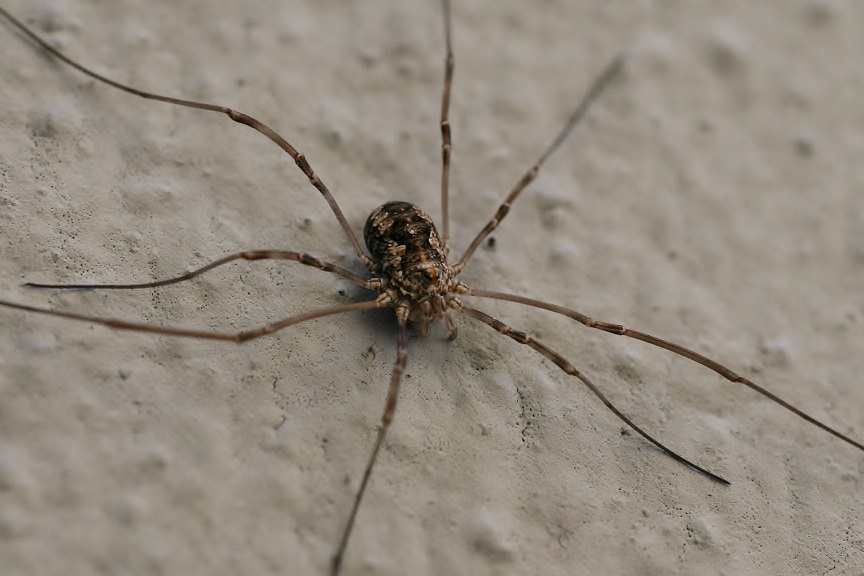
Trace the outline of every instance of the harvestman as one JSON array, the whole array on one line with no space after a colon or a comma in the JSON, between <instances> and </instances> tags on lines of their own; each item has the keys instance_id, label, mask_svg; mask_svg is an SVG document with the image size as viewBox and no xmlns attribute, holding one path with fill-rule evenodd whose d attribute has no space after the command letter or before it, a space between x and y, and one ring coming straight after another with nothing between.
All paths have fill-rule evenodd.
<instances>
[{"instance_id":1,"label":"harvestman","mask_svg":"<svg viewBox=\"0 0 864 576\"><path fill-rule=\"evenodd\" d=\"M602 72L551 144L511 190L502 204L456 262L448 263L449 239L448 190L451 144L448 114L454 62L452 47L449 0L442 0L446 53L440 117L442 160L441 198L442 210L442 231L439 235L429 215L407 202L388 202L373 211L364 226L364 240L370 253L364 252L332 194L314 171L305 156L272 129L248 115L221 106L173 98L145 92L117 82L89 70L56 50L1 7L0 14L28 39L63 62L98 81L143 98L220 113L263 134L289 155L332 209L356 255L370 275L369 279L305 253L283 250L253 250L231 254L202 267L173 278L140 284L89 284L59 285L26 283L27 287L61 289L136 289L155 288L191 279L234 260L288 260L329 272L377 294L373 300L311 311L246 331L229 333L152 325L51 310L0 300L0 306L103 325L110 328L240 343L310 320L342 313L389 307L394 308L398 325L396 355L380 426L331 566L331 574L338 575L357 514L374 465L394 415L401 378L407 362L406 332L409 321L425 336L434 322L444 320L451 340L455 339L458 331L451 311L475 319L504 335L539 352L566 373L579 379L606 407L633 430L675 460L721 484L729 485L728 481L686 459L659 442L619 411L585 375L547 345L464 303L460 297L469 296L509 301L560 314L594 329L639 340L683 356L714 371L730 381L743 384L805 420L864 452L864 445L812 417L758 385L710 359L684 347L641 332L591 318L573 310L526 297L470 287L457 279L480 244L496 229L520 195L536 177L545 161L571 133L594 101L620 71L624 60L620 55Z\"/></svg>"}]
</instances>

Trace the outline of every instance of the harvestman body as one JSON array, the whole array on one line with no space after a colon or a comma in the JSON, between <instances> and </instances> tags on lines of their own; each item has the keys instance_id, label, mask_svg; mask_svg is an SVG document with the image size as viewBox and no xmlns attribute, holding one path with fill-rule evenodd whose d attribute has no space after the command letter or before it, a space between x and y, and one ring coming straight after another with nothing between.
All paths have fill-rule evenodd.
<instances>
[{"instance_id":1,"label":"harvestman body","mask_svg":"<svg viewBox=\"0 0 864 576\"><path fill-rule=\"evenodd\" d=\"M330 569L333 576L339 573L354 523L378 454L394 416L399 387L407 360L407 327L410 322L425 336L431 324L443 319L452 341L457 336L457 327L451 313L458 313L481 322L502 334L541 353L566 373L582 381L613 413L637 433L677 461L726 486L729 482L677 454L649 435L616 408L589 379L549 346L462 302L464 296L506 300L563 315L591 328L636 339L665 349L703 365L731 381L741 383L811 423L864 452L863 445L796 408L770 392L708 358L676 344L619 325L595 320L570 309L521 296L467 287L458 277L480 244L495 230L525 188L535 179L542 165L569 135L596 98L620 71L624 58L618 57L603 71L553 142L517 183L482 230L454 264L448 262L449 223L448 190L451 143L448 112L454 62L450 34L449 1L443 0L446 55L440 122L442 138L442 232L440 236L429 216L408 202L387 202L372 212L364 226L364 239L370 254L365 254L333 196L301 153L269 127L249 116L225 107L152 94L115 82L90 70L61 54L1 7L0 15L31 41L60 60L98 81L144 98L220 113L261 133L287 152L329 205L359 259L370 275L366 278L305 253L283 250L258 250L235 253L177 277L149 283L114 285L64 285L26 284L38 288L78 288L131 289L154 288L188 280L231 261L272 259L293 261L331 273L377 294L373 300L307 312L248 331L226 333L150 325L57 311L0 300L0 306L103 325L112 328L205 339L244 342L308 320L341 313L389 307L394 308L398 325L396 356L380 427Z\"/></svg>"}]
</instances>

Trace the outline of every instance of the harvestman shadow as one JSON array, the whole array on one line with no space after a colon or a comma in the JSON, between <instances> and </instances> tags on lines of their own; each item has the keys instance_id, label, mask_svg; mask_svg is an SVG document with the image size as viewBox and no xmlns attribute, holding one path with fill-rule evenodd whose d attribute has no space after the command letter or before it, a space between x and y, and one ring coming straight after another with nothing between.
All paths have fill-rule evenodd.
<instances>
[{"instance_id":1,"label":"harvestman shadow","mask_svg":"<svg viewBox=\"0 0 864 576\"><path fill-rule=\"evenodd\" d=\"M411 322L425 336L431 324L443 319L451 341L458 335L454 312L478 321L543 355L567 374L580 380L605 406L636 433L674 459L720 484L729 485L728 481L676 453L648 434L613 405L591 380L557 352L530 336L462 302L465 296L509 301L562 315L594 329L642 341L667 350L709 368L730 381L743 384L805 420L864 452L864 445L812 417L758 385L714 361L684 347L620 325L596 320L570 309L518 295L473 288L457 279L481 243L496 229L520 195L535 178L550 155L554 153L582 119L591 105L615 78L624 65L624 56L616 57L597 78L557 136L512 189L496 211L455 263L449 264L449 178L451 147L449 107L454 65L449 1L442 0L446 54L440 118L442 160L441 183L442 230L440 236L428 214L408 202L388 202L374 210L366 221L363 234L368 253L363 250L336 201L303 154L269 127L249 115L222 106L163 96L132 88L96 73L60 53L1 7L0 15L35 45L95 80L143 98L224 114L230 119L258 131L284 150L294 161L331 208L368 277L305 253L286 250L252 250L231 254L202 267L173 278L153 282L130 284L25 284L30 287L60 289L152 289L189 280L222 265L239 260L288 260L336 275L377 295L372 300L311 311L249 330L233 333L152 325L46 309L0 300L0 306L97 324L116 329L242 343L312 319L344 313L389 307L394 309L398 327L395 360L380 426L331 566L331 575L339 574L350 536L377 457L394 417L400 382L407 363L407 326Z\"/></svg>"}]
</instances>

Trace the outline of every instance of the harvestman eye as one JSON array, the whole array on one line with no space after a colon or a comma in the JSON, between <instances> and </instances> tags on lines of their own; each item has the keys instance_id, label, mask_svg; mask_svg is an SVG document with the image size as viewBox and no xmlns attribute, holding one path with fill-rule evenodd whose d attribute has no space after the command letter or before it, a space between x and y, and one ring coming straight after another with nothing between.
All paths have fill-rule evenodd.
<instances>
[{"instance_id":1,"label":"harvestman eye","mask_svg":"<svg viewBox=\"0 0 864 576\"><path fill-rule=\"evenodd\" d=\"M370 300L309 311L251 329L233 333L188 328L168 327L59 311L0 300L2 307L139 332L242 343L315 318L379 308L393 308L398 329L395 346L395 359L380 424L331 563L331 575L338 575L379 453L395 415L400 383L407 363L407 331L410 324L425 336L431 325L443 320L451 340L457 336L457 317L471 319L535 351L586 386L616 417L647 441L678 462L714 482L727 486L730 482L667 447L620 411L583 372L546 344L475 308L472 299L504 300L566 317L589 328L641 341L666 350L704 366L728 380L747 387L817 427L864 452L863 445L724 366L692 350L648 334L589 317L568 308L523 296L469 286L458 279L483 241L493 242L490 234L501 224L514 204L539 173L540 169L579 123L595 100L612 84L626 62L622 55L612 60L599 75L558 134L523 175L457 260L450 262L448 193L451 147L449 103L454 65L449 1L442 0L445 54L440 119L442 163L441 176L441 225L440 234L429 215L410 203L391 200L371 212L362 231L366 250L360 244L333 195L302 153L275 131L249 115L222 106L153 94L117 82L94 72L56 50L1 7L0 15L36 46L93 79L139 97L221 114L264 135L288 154L326 202L339 223L364 272L360 274L305 253L288 250L250 250L230 254L185 274L157 281L127 284L25 284L32 288L71 289L153 289L189 280L233 261L280 260L298 263L339 277L372 293Z\"/></svg>"}]
</instances>

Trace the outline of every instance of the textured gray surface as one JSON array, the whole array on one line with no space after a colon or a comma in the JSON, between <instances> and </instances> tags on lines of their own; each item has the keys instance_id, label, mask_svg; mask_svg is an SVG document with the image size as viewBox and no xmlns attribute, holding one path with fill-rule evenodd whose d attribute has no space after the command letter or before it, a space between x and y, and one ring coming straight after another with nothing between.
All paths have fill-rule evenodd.
<instances>
[{"instance_id":1,"label":"textured gray surface","mask_svg":"<svg viewBox=\"0 0 864 576\"><path fill-rule=\"evenodd\" d=\"M472 284L531 295L693 346L859 439L864 438L864 176L859 168L864 149L863 8L855 0L601 3L554 1L533 4L485 0L455 7L453 242L457 255L560 126L594 76L621 49L632 52L628 67L496 233L495 250L481 249L464 276ZM520 308L479 302L477 306L543 338L596 380L622 409L672 447L731 480L731 488L719 488L621 431L621 424L581 387L527 349L465 320L453 344L440 332L410 341L409 368L391 437L376 470L346 560L346 574L859 574L864 567L864 456L758 397L667 353ZM0 309L0 554L5 574L325 574L375 433L393 357L394 328L387 313L318 321L241 347L132 334ZM348 265L351 253L327 207L289 159L259 135L215 115L140 101L60 68L5 29L0 36L0 219L0 293L3 298L81 312L177 325L234 329L345 300L334 277L293 265L237 265L194 283L150 293L38 293L19 287L28 281L138 281L164 277L245 247L299 249ZM438 114L442 52L439 8L435 2L96 2L4 2L73 56L118 79L158 92L227 104L269 123L306 153L358 231L367 213L386 199L413 200L437 218Z\"/></svg>"}]
</instances>

